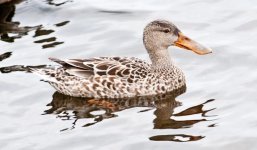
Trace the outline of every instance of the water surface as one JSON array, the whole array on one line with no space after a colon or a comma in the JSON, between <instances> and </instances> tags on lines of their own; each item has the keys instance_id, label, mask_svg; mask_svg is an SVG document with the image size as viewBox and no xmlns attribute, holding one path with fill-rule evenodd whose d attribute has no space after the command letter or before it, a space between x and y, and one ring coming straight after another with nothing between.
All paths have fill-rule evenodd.
<instances>
[{"instance_id":1,"label":"water surface","mask_svg":"<svg viewBox=\"0 0 257 150\"><path fill-rule=\"evenodd\" d=\"M126 150L135 149L197 149L202 150L206 149L237 150L245 149L252 150L257 149L257 130L256 107L257 72L256 68L257 60L256 45L257 23L257 2L250 0L241 1L237 0L175 0L171 1L165 0L158 1L152 0L131 0L127 1L109 0L25 0L0 5L0 54L5 54L0 60L0 67L19 65L32 66L36 65L55 64L47 59L48 57L69 58L83 58L99 56L132 56L147 60L149 59L142 42L142 30L147 23L156 19L164 19L172 21L188 36L212 48L214 53L210 55L202 56L177 48L170 48L172 58L185 73L187 81L187 89L185 93L181 92L171 96L152 99L103 100L99 101L74 98L57 93L52 87L39 79L36 75L19 71L13 72L6 70L0 74L0 118L1 122L0 133L0 149L12 150L19 149L33 150L48 149L122 149ZM22 66L16 66L16 70L23 70Z\"/></svg>"}]
</instances>

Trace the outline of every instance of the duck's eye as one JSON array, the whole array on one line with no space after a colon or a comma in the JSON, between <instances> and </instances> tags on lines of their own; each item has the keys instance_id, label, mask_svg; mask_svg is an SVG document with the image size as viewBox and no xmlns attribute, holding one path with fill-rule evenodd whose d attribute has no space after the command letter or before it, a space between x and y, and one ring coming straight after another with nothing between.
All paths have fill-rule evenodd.
<instances>
[{"instance_id":1,"label":"duck's eye","mask_svg":"<svg viewBox=\"0 0 257 150\"><path fill-rule=\"evenodd\" d=\"M164 33L169 33L171 31L168 29L163 30Z\"/></svg>"}]
</instances>

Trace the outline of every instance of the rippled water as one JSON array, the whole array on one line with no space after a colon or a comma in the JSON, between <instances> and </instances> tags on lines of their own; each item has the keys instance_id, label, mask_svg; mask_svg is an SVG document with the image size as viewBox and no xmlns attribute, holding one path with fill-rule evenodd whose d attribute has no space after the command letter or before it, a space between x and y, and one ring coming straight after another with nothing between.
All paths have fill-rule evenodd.
<instances>
[{"instance_id":1,"label":"rippled water","mask_svg":"<svg viewBox=\"0 0 257 150\"><path fill-rule=\"evenodd\" d=\"M17 1L0 5L0 54L6 53L0 59L0 67L14 66L11 69L24 70L23 65L37 65L54 64L47 59L48 57L69 58L82 58L98 56L133 56L148 60L148 56L144 49L142 42L142 30L147 23L155 19L165 19L174 22L185 34L199 42L212 48L215 52L211 55L201 56L176 48L170 48L174 61L183 69L187 79L187 89L186 93L181 92L165 97L120 100L105 100L97 101L93 99L88 100L66 96L58 93L46 83L40 82L38 77L32 74L18 71L10 73L9 68L1 68L0 80L0 122L0 149L24 149L28 150L39 149L158 149L224 149L239 150L243 149L252 150L257 149L257 129L256 106L257 72L256 67L257 61L256 44L257 24L257 2L250 0L241 1L237 0L175 0L171 1L137 0L123 1L113 0L33 0Z\"/></svg>"}]
</instances>

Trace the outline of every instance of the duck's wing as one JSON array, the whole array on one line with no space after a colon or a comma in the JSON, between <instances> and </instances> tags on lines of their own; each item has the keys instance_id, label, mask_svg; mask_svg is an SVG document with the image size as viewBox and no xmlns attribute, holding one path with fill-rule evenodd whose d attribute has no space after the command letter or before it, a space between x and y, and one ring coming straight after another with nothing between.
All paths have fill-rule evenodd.
<instances>
[{"instance_id":1,"label":"duck's wing","mask_svg":"<svg viewBox=\"0 0 257 150\"><path fill-rule=\"evenodd\" d=\"M68 74L84 78L88 78L90 76L110 76L123 77L127 77L132 75L137 76L140 78L145 77L147 73L150 69L150 65L146 62L136 58L120 57L95 57L97 58L83 59L72 59L62 60L54 58L48 58L51 60L62 65L62 66Z\"/></svg>"}]
</instances>

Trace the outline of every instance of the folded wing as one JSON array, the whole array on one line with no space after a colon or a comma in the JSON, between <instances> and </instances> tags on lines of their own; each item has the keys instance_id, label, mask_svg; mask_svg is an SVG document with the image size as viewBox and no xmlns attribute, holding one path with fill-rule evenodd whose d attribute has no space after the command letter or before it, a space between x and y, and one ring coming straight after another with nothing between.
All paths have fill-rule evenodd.
<instances>
[{"instance_id":1,"label":"folded wing","mask_svg":"<svg viewBox=\"0 0 257 150\"><path fill-rule=\"evenodd\" d=\"M125 77L142 78L146 76L147 72L149 72L150 68L149 64L141 60L136 58L118 57L96 57L98 58L82 59L72 59L62 60L54 58L48 58L51 60L62 65L66 72L67 73L71 75L76 76L83 78L87 78L91 76L106 76Z\"/></svg>"}]
</instances>

